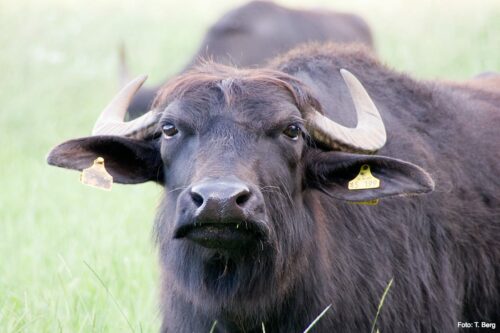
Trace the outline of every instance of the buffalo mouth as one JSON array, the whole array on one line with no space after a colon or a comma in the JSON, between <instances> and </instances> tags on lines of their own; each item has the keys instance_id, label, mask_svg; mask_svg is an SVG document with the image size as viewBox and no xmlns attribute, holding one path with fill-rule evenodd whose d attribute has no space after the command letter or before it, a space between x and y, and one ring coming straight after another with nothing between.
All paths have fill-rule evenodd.
<instances>
[{"instance_id":1,"label":"buffalo mouth","mask_svg":"<svg viewBox=\"0 0 500 333\"><path fill-rule=\"evenodd\" d=\"M228 223L200 223L181 226L177 228L174 234L174 239L180 239L185 238L207 248L218 249L233 249L246 247L263 239L265 232L253 222L240 221L242 222Z\"/></svg>"}]
</instances>

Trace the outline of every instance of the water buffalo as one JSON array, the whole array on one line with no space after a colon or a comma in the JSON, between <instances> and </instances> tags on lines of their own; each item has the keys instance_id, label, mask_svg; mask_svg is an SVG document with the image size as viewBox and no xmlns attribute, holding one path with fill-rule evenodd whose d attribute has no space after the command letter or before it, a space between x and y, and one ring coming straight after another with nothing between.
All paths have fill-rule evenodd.
<instances>
[{"instance_id":1,"label":"water buffalo","mask_svg":"<svg viewBox=\"0 0 500 333\"><path fill-rule=\"evenodd\" d=\"M260 332L263 325L267 332L301 332L330 303L331 307L313 329L317 332L370 332L384 287L394 279L375 326L382 332L458 332L465 324L492 325L500 324L500 150L500 89L484 90L440 82L418 81L381 65L366 49L349 46L311 44L295 49L271 62L268 68L239 69L207 61L168 83L157 96L154 109L135 121L122 122L128 102L145 78L141 77L127 85L102 113L95 126L93 136L68 141L54 148L48 156L48 164L79 170L87 167L101 155L116 182L128 184L155 181L166 189L156 220L155 228L161 261L163 332L208 332L215 319L217 332ZM380 184L367 183L360 189L349 185L367 167ZM363 205L359 202L381 199L378 205Z\"/></svg>"},{"instance_id":2,"label":"water buffalo","mask_svg":"<svg viewBox=\"0 0 500 333\"><path fill-rule=\"evenodd\" d=\"M265 64L264 62L302 43L313 41L325 42L330 41L346 43L362 43L373 48L373 39L367 23L361 18L355 15L335 12L327 10L297 10L288 8L266 1L253 1L228 12L217 21L208 31L202 41L198 50L181 72L187 71L195 65L199 58L211 58L216 62L230 65L246 67ZM130 118L136 118L148 110L160 86L146 88L142 88L131 102L128 111Z\"/></svg>"}]
</instances>

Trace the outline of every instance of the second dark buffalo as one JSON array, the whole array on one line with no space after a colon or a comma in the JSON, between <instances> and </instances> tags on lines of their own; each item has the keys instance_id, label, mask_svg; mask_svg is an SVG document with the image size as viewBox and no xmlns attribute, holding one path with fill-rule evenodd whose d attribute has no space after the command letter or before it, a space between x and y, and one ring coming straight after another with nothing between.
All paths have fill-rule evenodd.
<instances>
[{"instance_id":1,"label":"second dark buffalo","mask_svg":"<svg viewBox=\"0 0 500 333\"><path fill-rule=\"evenodd\" d=\"M363 19L355 15L335 12L327 10L302 10L286 8L268 1L254 1L226 13L208 30L198 50L181 72L185 72L193 67L200 58L209 58L219 63L241 67L250 67L263 64L268 60L302 43L314 41L323 42L331 41L339 43L360 43L373 48L373 39L368 25ZM128 115L131 120L147 112L160 86L142 88L135 97L128 109Z\"/></svg>"}]
</instances>

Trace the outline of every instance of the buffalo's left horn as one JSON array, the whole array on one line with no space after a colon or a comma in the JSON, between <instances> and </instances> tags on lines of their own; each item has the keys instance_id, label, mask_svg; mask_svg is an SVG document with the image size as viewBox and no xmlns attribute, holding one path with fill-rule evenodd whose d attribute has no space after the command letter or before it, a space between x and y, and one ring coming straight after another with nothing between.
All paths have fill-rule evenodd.
<instances>
[{"instance_id":1,"label":"buffalo's left horn","mask_svg":"<svg viewBox=\"0 0 500 333\"><path fill-rule=\"evenodd\" d=\"M124 122L125 115L128 107L133 97L148 77L144 75L136 78L130 82L123 88L118 93L102 112L96 122L91 135L110 135L123 136L140 139L148 136L154 133L159 116L159 114L152 109L140 117L130 121Z\"/></svg>"},{"instance_id":2,"label":"buffalo's left horn","mask_svg":"<svg viewBox=\"0 0 500 333\"><path fill-rule=\"evenodd\" d=\"M341 69L340 72L348 88L356 110L358 123L356 128L351 128L345 127L333 121L311 107L305 112L304 116L308 129L314 139L334 149L347 150L351 150L363 152L372 152L376 151L384 146L386 142L386 133L384 124L378 111L375 105L362 85L354 75L345 69Z\"/></svg>"}]
</instances>

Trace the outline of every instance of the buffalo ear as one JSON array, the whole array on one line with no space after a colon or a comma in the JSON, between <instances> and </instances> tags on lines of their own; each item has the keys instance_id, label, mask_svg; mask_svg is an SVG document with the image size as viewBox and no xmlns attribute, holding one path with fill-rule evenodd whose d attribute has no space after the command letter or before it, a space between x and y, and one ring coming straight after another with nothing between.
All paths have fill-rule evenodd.
<instances>
[{"instance_id":1,"label":"buffalo ear","mask_svg":"<svg viewBox=\"0 0 500 333\"><path fill-rule=\"evenodd\" d=\"M434 190L434 182L428 173L421 168L411 163L396 159L382 156L353 154L334 152L320 152L311 154L308 158L307 172L306 179L310 186L317 188L335 198L350 201L365 201L388 197L413 195L426 193ZM361 167L365 164L369 166L373 176L380 180L380 188L352 190L348 189L348 183L360 173Z\"/></svg>"},{"instance_id":2,"label":"buffalo ear","mask_svg":"<svg viewBox=\"0 0 500 333\"><path fill-rule=\"evenodd\" d=\"M162 165L159 149L153 141L144 141L115 136L92 136L67 141L57 146L50 151L47 157L48 164L69 169L78 170L82 170L91 166L97 157L103 157L107 171L112 175L115 182L125 184L132 184L141 183L152 180L159 181L162 176Z\"/></svg>"}]
</instances>

